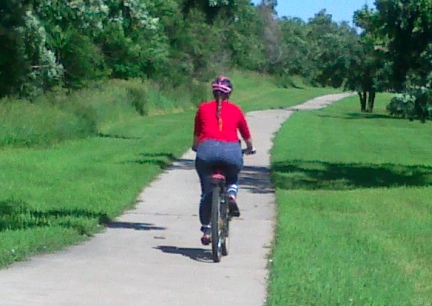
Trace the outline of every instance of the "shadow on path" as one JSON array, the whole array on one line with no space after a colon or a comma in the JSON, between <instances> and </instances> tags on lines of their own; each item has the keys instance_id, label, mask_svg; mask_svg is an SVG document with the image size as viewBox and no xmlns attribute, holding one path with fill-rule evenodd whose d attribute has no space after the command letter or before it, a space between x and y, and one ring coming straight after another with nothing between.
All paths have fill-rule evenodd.
<instances>
[{"instance_id":1,"label":"shadow on path","mask_svg":"<svg viewBox=\"0 0 432 306\"><path fill-rule=\"evenodd\" d=\"M239 178L239 184L241 189L247 190L253 193L257 193L262 194L272 193L273 191L270 179L270 171L267 167L263 167L245 166L240 173ZM167 167L167 170L191 170L195 171L195 160L191 159L177 159L174 164Z\"/></svg>"},{"instance_id":2,"label":"shadow on path","mask_svg":"<svg viewBox=\"0 0 432 306\"><path fill-rule=\"evenodd\" d=\"M172 254L176 254L184 256L189 258L193 260L205 263L213 263L213 261L211 255L211 250L207 249L199 248L184 248L173 246L159 246L154 248L165 253Z\"/></svg>"},{"instance_id":3,"label":"shadow on path","mask_svg":"<svg viewBox=\"0 0 432 306\"><path fill-rule=\"evenodd\" d=\"M176 159L174 163L165 168L168 170L179 170L177 169L184 170L195 170L195 160L191 159Z\"/></svg>"},{"instance_id":4,"label":"shadow on path","mask_svg":"<svg viewBox=\"0 0 432 306\"><path fill-rule=\"evenodd\" d=\"M264 194L273 193L273 191L270 179L270 172L267 167L263 167L245 166L240 173L239 180L239 185L240 189L244 189L256 194Z\"/></svg>"},{"instance_id":5,"label":"shadow on path","mask_svg":"<svg viewBox=\"0 0 432 306\"><path fill-rule=\"evenodd\" d=\"M129 222L111 222L107 224L108 229L109 228L116 229L130 229L142 231L156 231L167 230L165 229L167 228L163 227L156 226L150 223Z\"/></svg>"}]
</instances>

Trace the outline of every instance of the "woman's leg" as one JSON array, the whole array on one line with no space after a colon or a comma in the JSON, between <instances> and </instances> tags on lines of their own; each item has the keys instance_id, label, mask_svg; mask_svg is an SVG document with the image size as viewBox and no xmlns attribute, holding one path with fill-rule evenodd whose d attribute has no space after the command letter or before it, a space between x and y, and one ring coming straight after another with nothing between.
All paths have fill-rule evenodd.
<instances>
[{"instance_id":1,"label":"woman's leg","mask_svg":"<svg viewBox=\"0 0 432 306\"><path fill-rule=\"evenodd\" d=\"M211 176L212 172L211 171L211 167L208 163L197 157L195 163L196 169L200 180L201 188L201 197L199 207L199 215L200 221L203 227L207 227L210 223L211 209Z\"/></svg>"},{"instance_id":2,"label":"woman's leg","mask_svg":"<svg viewBox=\"0 0 432 306\"><path fill-rule=\"evenodd\" d=\"M240 217L240 212L236 201L238 189L238 176L240 171L243 166L243 157L241 151L241 146L236 143L228 143L223 146L223 150L222 159L226 165L225 170L225 174L227 182L227 194L229 198L230 202L229 201L230 214L235 217Z\"/></svg>"}]
</instances>

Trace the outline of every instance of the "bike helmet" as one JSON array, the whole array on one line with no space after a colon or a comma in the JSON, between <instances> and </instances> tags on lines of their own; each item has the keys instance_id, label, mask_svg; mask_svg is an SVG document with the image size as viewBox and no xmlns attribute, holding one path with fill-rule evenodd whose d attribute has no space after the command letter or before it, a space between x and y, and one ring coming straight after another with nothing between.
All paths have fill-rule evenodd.
<instances>
[{"instance_id":1,"label":"bike helmet","mask_svg":"<svg viewBox=\"0 0 432 306\"><path fill-rule=\"evenodd\" d=\"M221 76L220 76L213 81L212 85L212 89L213 93L219 92L225 94L225 95L229 95L232 93L233 87L231 82L227 77Z\"/></svg>"}]
</instances>

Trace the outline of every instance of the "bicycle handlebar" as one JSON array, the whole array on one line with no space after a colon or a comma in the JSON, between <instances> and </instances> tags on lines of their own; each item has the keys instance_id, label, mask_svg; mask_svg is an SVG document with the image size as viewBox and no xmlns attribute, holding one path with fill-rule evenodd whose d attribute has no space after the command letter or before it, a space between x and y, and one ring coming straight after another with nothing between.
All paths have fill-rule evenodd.
<instances>
[{"instance_id":1,"label":"bicycle handlebar","mask_svg":"<svg viewBox=\"0 0 432 306\"><path fill-rule=\"evenodd\" d=\"M245 155L252 155L256 154L256 149L254 148L250 149L252 150L246 149L242 149L242 154Z\"/></svg>"}]
</instances>

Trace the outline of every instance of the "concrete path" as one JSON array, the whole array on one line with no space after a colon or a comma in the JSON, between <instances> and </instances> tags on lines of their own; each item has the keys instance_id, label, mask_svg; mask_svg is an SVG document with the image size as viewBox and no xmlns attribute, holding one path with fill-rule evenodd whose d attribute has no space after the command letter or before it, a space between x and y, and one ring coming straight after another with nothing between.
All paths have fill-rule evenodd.
<instances>
[{"instance_id":1,"label":"concrete path","mask_svg":"<svg viewBox=\"0 0 432 306\"><path fill-rule=\"evenodd\" d=\"M241 176L239 198L242 218L232 221L231 231L230 254L217 264L212 262L210 248L200 245L200 226L197 214L198 209L199 185L193 162L194 153L189 151L140 194L136 208L127 212L102 233L85 243L54 254L38 256L26 262L17 263L4 270L0 270L0 306L62 306L77 306L86 305L95 306L170 305L207 306L218 305L261 305L265 303L268 272L266 268L274 229L274 195L269 182L269 152L273 135L294 111L321 108L348 95L342 94L321 97L287 110L275 110L252 112L247 115L258 153L253 156L245 156L245 168Z\"/></svg>"}]
</instances>

